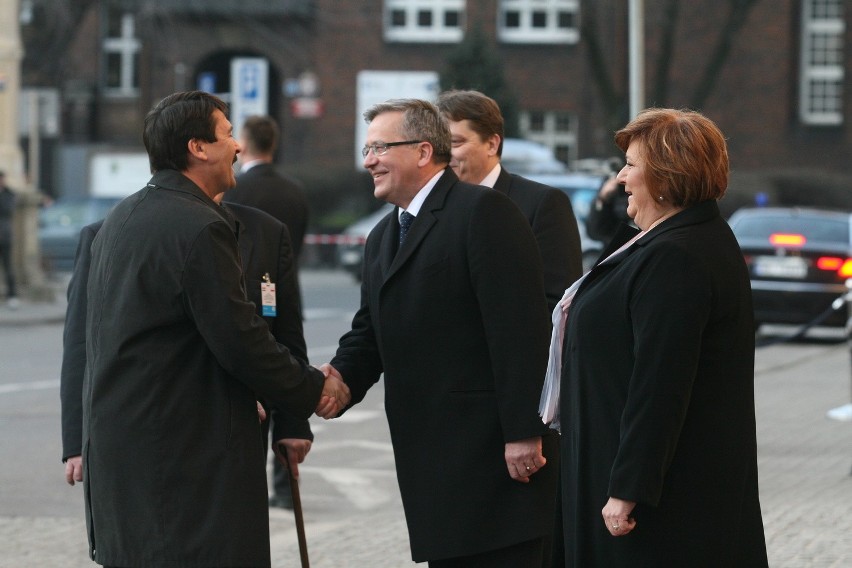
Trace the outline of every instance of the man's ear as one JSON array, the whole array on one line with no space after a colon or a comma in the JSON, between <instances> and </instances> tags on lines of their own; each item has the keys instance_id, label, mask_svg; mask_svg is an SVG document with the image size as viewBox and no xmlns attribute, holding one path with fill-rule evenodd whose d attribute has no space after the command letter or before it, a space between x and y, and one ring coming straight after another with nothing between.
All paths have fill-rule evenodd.
<instances>
[{"instance_id":1,"label":"man's ear","mask_svg":"<svg viewBox=\"0 0 852 568\"><path fill-rule=\"evenodd\" d=\"M432 159L434 153L434 149L432 145L428 142L424 142L420 143L418 151L420 153L418 161L418 165L422 167L428 164Z\"/></svg>"},{"instance_id":2,"label":"man's ear","mask_svg":"<svg viewBox=\"0 0 852 568\"><path fill-rule=\"evenodd\" d=\"M193 138L188 141L187 145L187 149L190 156L196 159L202 160L206 161L207 159L205 144L203 140L197 138Z\"/></svg>"},{"instance_id":3,"label":"man's ear","mask_svg":"<svg viewBox=\"0 0 852 568\"><path fill-rule=\"evenodd\" d=\"M487 139L488 145L488 156L496 156L502 140L499 134L493 134Z\"/></svg>"}]
</instances>

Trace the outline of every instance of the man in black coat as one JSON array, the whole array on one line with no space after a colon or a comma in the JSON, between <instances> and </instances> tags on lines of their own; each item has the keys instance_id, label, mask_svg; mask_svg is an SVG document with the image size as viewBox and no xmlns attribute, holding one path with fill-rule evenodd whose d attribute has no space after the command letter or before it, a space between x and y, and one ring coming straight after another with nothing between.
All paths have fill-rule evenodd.
<instances>
[{"instance_id":1,"label":"man in black coat","mask_svg":"<svg viewBox=\"0 0 852 568\"><path fill-rule=\"evenodd\" d=\"M364 113L369 123L363 163L374 179L376 197L398 206L371 231L366 244L361 304L331 363L322 367L330 374L344 377L357 403L384 372L386 408L413 559L437 567L529 567L541 564L544 539L551 534L558 464L554 452L555 436L544 426L537 412L547 358L549 332L541 264L532 230L516 206L503 194L460 182L450 167L450 132L437 107L425 101L406 99L379 104Z\"/></svg>"},{"instance_id":2,"label":"man in black coat","mask_svg":"<svg viewBox=\"0 0 852 568\"><path fill-rule=\"evenodd\" d=\"M240 159L241 165L236 187L224 194L223 201L228 204L238 204L254 207L267 213L284 223L290 235L297 269L309 218L309 208L301 183L278 172L273 162L280 134L277 122L270 116L255 115L247 118L241 127L239 139L241 148ZM273 494L269 500L270 506L293 508L288 473L276 459L273 464ZM275 432L279 420L285 419L274 410L269 419ZM297 297L301 297L297 278Z\"/></svg>"},{"instance_id":3,"label":"man in black coat","mask_svg":"<svg viewBox=\"0 0 852 568\"><path fill-rule=\"evenodd\" d=\"M263 317L277 341L289 349L292 356L307 362L307 352L303 332L296 271L289 235L284 225L272 217L257 209L230 203L227 208L240 223L238 240L248 299L255 304L257 314ZM66 481L71 485L83 480L82 455L82 399L86 354L85 322L86 312L86 291L91 260L91 245L102 224L102 220L84 227L81 231L75 258L74 268L67 291L68 304L65 321L60 392L62 412L62 439ZM288 462L293 464L294 475L298 476L298 466L310 449L313 437L308 421L289 418L286 413L280 413L272 439L288 448ZM264 305L261 295L262 284L275 284L275 305ZM263 421L264 441L268 433L270 421ZM274 410L265 406L268 414Z\"/></svg>"},{"instance_id":4,"label":"man in black coat","mask_svg":"<svg viewBox=\"0 0 852 568\"><path fill-rule=\"evenodd\" d=\"M346 386L308 366L276 342L246 296L237 244L238 222L212 199L235 185L232 166L240 149L231 134L225 103L208 93L193 91L166 96L146 117L143 138L154 174L145 188L121 201L107 217L92 244L86 315L86 372L83 409L83 463L86 512L91 558L104 565L193 567L270 566L266 477L256 399L264 398L305 420L314 408L328 417L349 400Z\"/></svg>"},{"instance_id":5,"label":"man in black coat","mask_svg":"<svg viewBox=\"0 0 852 568\"><path fill-rule=\"evenodd\" d=\"M477 91L452 90L441 93L436 104L448 121L452 137L452 158L450 165L461 181L492 188L508 196L522 211L534 233L543 262L545 286L549 310L553 309L571 283L582 275L582 255L579 231L570 200L564 192L509 172L500 163L504 137L504 120L496 101Z\"/></svg>"},{"instance_id":6,"label":"man in black coat","mask_svg":"<svg viewBox=\"0 0 852 568\"><path fill-rule=\"evenodd\" d=\"M500 163L504 137L504 120L496 101L477 91L445 91L439 96L437 105L448 120L452 138L452 158L450 165L462 181L490 187L509 196L525 215L535 235L544 268L544 278L548 309L552 312L567 287L582 275L582 252L578 227L569 198L561 191L508 172ZM553 551L544 555L543 566L561 566L564 560L561 536L553 539ZM554 535L562 535L561 507L557 506Z\"/></svg>"}]
</instances>

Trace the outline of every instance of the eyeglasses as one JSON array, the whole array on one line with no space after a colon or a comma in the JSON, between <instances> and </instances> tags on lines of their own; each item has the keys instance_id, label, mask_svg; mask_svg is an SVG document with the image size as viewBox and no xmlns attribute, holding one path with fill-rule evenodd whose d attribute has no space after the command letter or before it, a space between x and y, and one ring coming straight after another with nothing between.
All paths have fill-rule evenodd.
<instances>
[{"instance_id":1,"label":"eyeglasses","mask_svg":"<svg viewBox=\"0 0 852 568\"><path fill-rule=\"evenodd\" d=\"M410 140L406 141L403 141L387 143L374 143L363 147L361 151L363 157L366 158L369 153L371 150L374 156L381 156L386 154L389 148L402 145L415 144L422 142L421 140Z\"/></svg>"}]
</instances>

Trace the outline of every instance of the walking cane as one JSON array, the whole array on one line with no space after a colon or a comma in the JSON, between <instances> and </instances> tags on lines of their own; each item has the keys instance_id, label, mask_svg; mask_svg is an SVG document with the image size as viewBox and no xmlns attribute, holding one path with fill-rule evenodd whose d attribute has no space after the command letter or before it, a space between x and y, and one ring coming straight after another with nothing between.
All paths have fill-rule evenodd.
<instances>
[{"instance_id":1,"label":"walking cane","mask_svg":"<svg viewBox=\"0 0 852 568\"><path fill-rule=\"evenodd\" d=\"M289 479L298 539L301 563L301 568L310 568L306 539L303 515L298 480L294 475L287 456L287 449L283 444L279 444L278 448L288 472Z\"/></svg>"}]
</instances>

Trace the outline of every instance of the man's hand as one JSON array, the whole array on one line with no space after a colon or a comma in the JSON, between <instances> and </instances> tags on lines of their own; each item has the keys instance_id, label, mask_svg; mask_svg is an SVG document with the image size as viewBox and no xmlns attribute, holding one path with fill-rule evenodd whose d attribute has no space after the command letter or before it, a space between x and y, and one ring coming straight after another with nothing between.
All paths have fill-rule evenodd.
<instances>
[{"instance_id":1,"label":"man's hand","mask_svg":"<svg viewBox=\"0 0 852 568\"><path fill-rule=\"evenodd\" d=\"M630 533L636 527L636 519L630 516L635 507L636 503L632 501L628 501L620 499L614 497L610 497L601 512L607 529L613 536L624 536Z\"/></svg>"},{"instance_id":2,"label":"man's hand","mask_svg":"<svg viewBox=\"0 0 852 568\"><path fill-rule=\"evenodd\" d=\"M83 482L83 471L82 456L80 455L68 457L65 463L65 478L67 483L72 486L77 482Z\"/></svg>"},{"instance_id":3,"label":"man's hand","mask_svg":"<svg viewBox=\"0 0 852 568\"><path fill-rule=\"evenodd\" d=\"M505 459L510 476L517 481L525 483L529 483L529 477L543 467L547 462L542 452L542 438L539 436L505 444Z\"/></svg>"},{"instance_id":4,"label":"man's hand","mask_svg":"<svg viewBox=\"0 0 852 568\"><path fill-rule=\"evenodd\" d=\"M333 367L327 363L318 368L325 376L325 380L320 400L316 410L316 414L324 419L328 419L336 417L344 407L348 405L351 399L351 394L349 389L339 372Z\"/></svg>"},{"instance_id":5,"label":"man's hand","mask_svg":"<svg viewBox=\"0 0 852 568\"><path fill-rule=\"evenodd\" d=\"M294 438L287 438L276 441L273 445L273 450L278 460L285 468L289 467L294 477L298 479L299 473L298 468L298 464L302 463L309 452L312 444L311 440ZM286 458L282 453L286 451Z\"/></svg>"}]
</instances>

